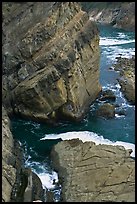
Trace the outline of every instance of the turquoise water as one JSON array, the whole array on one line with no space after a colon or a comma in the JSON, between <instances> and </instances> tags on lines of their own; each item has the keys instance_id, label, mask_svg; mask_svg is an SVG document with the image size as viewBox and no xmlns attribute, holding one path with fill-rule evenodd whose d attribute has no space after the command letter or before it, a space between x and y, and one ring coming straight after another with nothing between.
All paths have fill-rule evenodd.
<instances>
[{"instance_id":1,"label":"turquoise water","mask_svg":"<svg viewBox=\"0 0 137 204\"><path fill-rule=\"evenodd\" d=\"M98 100L89 108L89 112L86 114L84 119L80 122L61 122L54 126L24 120L17 118L12 118L12 130L14 137L20 141L25 151L25 155L26 165L31 167L39 175L48 175L43 183L46 187L50 189L54 189L52 183L53 177L57 177L51 167L49 157L50 151L53 145L54 144L61 140L60 137L68 137L71 135L72 139L76 134L77 131L82 136L86 138L98 136L95 138L102 141L108 139L108 142L114 141L120 141L135 144L135 106L129 104L123 96L123 95L120 91L120 87L117 81L118 75L119 73L111 69L109 69L113 64L115 62L115 58L120 54L125 57L130 57L135 51L135 32L126 32L120 29L116 29L109 26L103 26L99 25L100 35L100 51L101 55L100 64L100 82L104 90L109 89L113 90L116 96L116 100L113 104L118 104L120 105L119 109L123 109L127 116L120 116L116 115L116 117L112 119L107 120L107 119L97 117L95 113L97 105L99 105ZM55 193L55 201L59 201L59 193ZM46 134L48 139L41 139L46 137ZM63 135L59 133L68 133Z\"/></svg>"}]
</instances>

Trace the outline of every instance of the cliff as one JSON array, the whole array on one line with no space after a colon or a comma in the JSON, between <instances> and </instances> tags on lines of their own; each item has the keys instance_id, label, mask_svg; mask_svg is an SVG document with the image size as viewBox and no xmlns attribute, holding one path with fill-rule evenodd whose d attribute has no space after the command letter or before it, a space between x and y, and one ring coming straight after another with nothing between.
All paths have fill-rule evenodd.
<instances>
[{"instance_id":1,"label":"cliff","mask_svg":"<svg viewBox=\"0 0 137 204\"><path fill-rule=\"evenodd\" d=\"M19 2L17 3L3 3L2 7L3 13L3 23L2 27L3 43L3 76L2 81L3 95L3 102L9 114L15 114L39 121L50 121L62 118L80 119L89 105L96 99L101 89L99 82L99 33L96 25L88 19L89 17L86 12L82 11L80 6L75 2Z\"/></svg>"},{"instance_id":2,"label":"cliff","mask_svg":"<svg viewBox=\"0 0 137 204\"><path fill-rule=\"evenodd\" d=\"M62 185L62 201L67 202L135 202L135 161L130 156L131 150L125 150L123 146L101 145L96 145L92 142L83 142L78 139L73 139L60 142L53 147L51 154L52 159L54 168L58 171L59 176L59 180Z\"/></svg>"},{"instance_id":3,"label":"cliff","mask_svg":"<svg viewBox=\"0 0 137 204\"><path fill-rule=\"evenodd\" d=\"M41 199L42 199L44 195L43 194L42 184L40 180L36 174L31 171L31 169L28 169L24 167L23 153L21 147L18 142L14 140L11 132L10 121L4 107L2 107L2 202L30 202L34 200Z\"/></svg>"},{"instance_id":4,"label":"cliff","mask_svg":"<svg viewBox=\"0 0 137 204\"><path fill-rule=\"evenodd\" d=\"M117 28L120 28L129 31L135 31L135 2L81 2L83 9L87 11L89 13L91 21L92 20L101 23L105 24L109 24Z\"/></svg>"},{"instance_id":5,"label":"cliff","mask_svg":"<svg viewBox=\"0 0 137 204\"><path fill-rule=\"evenodd\" d=\"M11 132L9 128L9 121L8 117L4 108L2 108L2 202L9 202L12 190L12 184L15 183L16 177L16 170L14 166L16 161L15 156L13 152L14 148L14 143ZM6 192L5 190L6 188Z\"/></svg>"},{"instance_id":6,"label":"cliff","mask_svg":"<svg viewBox=\"0 0 137 204\"><path fill-rule=\"evenodd\" d=\"M2 26L2 101L4 107L2 110L2 123L3 127L2 138L2 202L30 202L34 200L42 200L42 195L43 191L40 180L31 170L24 167L23 158L23 154L20 146L18 142L14 141L10 128L10 124L8 116L16 114L20 116L39 121L52 121L59 118L80 119L89 105L96 99L101 89L99 82L99 33L96 24L91 22L86 12L82 11L80 5L74 2L2 2L2 15L3 19Z\"/></svg>"}]
</instances>

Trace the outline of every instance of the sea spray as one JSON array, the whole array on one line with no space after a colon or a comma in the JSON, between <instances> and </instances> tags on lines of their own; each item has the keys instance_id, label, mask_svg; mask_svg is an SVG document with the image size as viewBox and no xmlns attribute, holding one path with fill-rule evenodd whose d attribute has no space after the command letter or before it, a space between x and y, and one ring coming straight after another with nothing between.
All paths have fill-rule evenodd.
<instances>
[{"instance_id":1,"label":"sea spray","mask_svg":"<svg viewBox=\"0 0 137 204\"><path fill-rule=\"evenodd\" d=\"M135 146L134 144L120 141L110 141L109 139L105 139L104 137L93 132L85 131L79 131L75 132L75 131L73 132L69 132L58 134L46 134L45 137L41 138L40 140L56 139L61 138L63 140L69 140L71 139L78 138L84 142L89 141L95 142L96 145L101 144L113 145L116 146L116 145L125 147L125 149L132 149L133 152L131 153L131 157L135 157Z\"/></svg>"}]
</instances>

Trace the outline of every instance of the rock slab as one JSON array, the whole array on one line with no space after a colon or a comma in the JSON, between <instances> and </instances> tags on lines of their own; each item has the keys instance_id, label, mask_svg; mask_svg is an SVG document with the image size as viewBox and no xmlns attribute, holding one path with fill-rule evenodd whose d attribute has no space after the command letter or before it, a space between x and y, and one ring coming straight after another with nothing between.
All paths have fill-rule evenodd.
<instances>
[{"instance_id":1,"label":"rock slab","mask_svg":"<svg viewBox=\"0 0 137 204\"><path fill-rule=\"evenodd\" d=\"M65 140L60 142L54 146L51 153L51 157L53 162L54 167L59 174L59 178L62 185L62 201L67 202L135 202L135 161L130 156L130 150L125 150L123 146L100 145L96 145L92 142L87 142L83 143L80 139L73 139L71 140Z\"/></svg>"}]
</instances>

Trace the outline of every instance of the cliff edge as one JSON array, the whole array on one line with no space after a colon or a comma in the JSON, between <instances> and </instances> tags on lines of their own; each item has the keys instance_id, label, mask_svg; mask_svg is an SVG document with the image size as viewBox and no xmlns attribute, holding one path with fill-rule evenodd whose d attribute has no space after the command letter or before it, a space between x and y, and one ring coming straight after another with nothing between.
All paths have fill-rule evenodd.
<instances>
[{"instance_id":1,"label":"cliff edge","mask_svg":"<svg viewBox=\"0 0 137 204\"><path fill-rule=\"evenodd\" d=\"M19 2L17 3L3 3L3 31L3 76L2 80L3 94L3 102L7 109L8 113L14 113L38 121L50 121L62 117L76 120L81 118L89 104L91 104L96 98L101 90L101 87L99 81L99 59L100 55L99 50L99 32L95 23L90 21L87 13L82 11L80 5L75 2Z\"/></svg>"}]
</instances>

